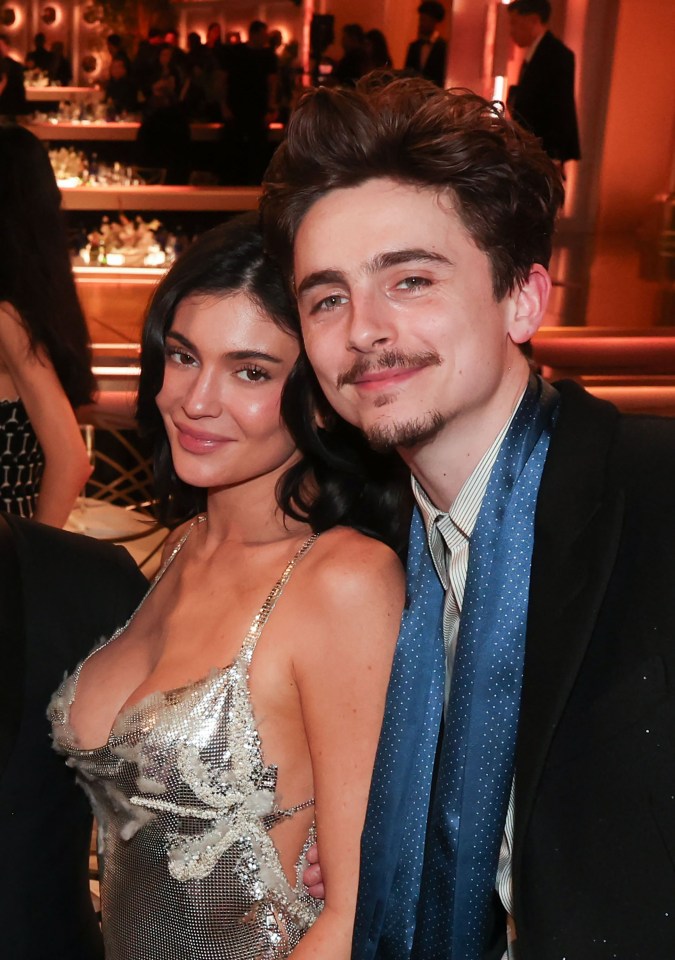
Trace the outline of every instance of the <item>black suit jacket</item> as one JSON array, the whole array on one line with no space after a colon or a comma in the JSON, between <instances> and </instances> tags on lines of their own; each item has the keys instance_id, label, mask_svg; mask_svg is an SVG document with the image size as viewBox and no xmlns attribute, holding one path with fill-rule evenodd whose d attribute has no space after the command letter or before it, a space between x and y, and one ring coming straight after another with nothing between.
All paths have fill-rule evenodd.
<instances>
[{"instance_id":1,"label":"black suit jacket","mask_svg":"<svg viewBox=\"0 0 675 960\"><path fill-rule=\"evenodd\" d=\"M102 957L101 938L88 890L88 853L92 822L88 801L63 759L52 750L45 710L52 692L98 640L125 621L147 590L147 583L126 550L0 513L0 639L3 667L0 679L0 823L3 833L3 855L0 873L0 954L12 960L93 960Z\"/></svg>"},{"instance_id":2,"label":"black suit jacket","mask_svg":"<svg viewBox=\"0 0 675 960\"><path fill-rule=\"evenodd\" d=\"M670 960L675 954L675 421L621 416L614 407L591 397L574 384L563 384L561 412L543 475L537 510L523 692L516 763L516 814L513 865L516 922L520 960L609 960Z\"/></svg>"},{"instance_id":3,"label":"black suit jacket","mask_svg":"<svg viewBox=\"0 0 675 960\"><path fill-rule=\"evenodd\" d=\"M433 43L425 64L421 68L421 53L424 45L421 40L414 41L409 45L404 68L416 71L440 87L445 87L447 44L445 40L439 37Z\"/></svg>"},{"instance_id":4,"label":"black suit jacket","mask_svg":"<svg viewBox=\"0 0 675 960\"><path fill-rule=\"evenodd\" d=\"M539 43L530 61L526 66L518 84L509 88L508 103L513 118L541 139L543 147L550 156L561 161L581 159L574 91L575 56L573 52L551 33L547 31Z\"/></svg>"}]
</instances>

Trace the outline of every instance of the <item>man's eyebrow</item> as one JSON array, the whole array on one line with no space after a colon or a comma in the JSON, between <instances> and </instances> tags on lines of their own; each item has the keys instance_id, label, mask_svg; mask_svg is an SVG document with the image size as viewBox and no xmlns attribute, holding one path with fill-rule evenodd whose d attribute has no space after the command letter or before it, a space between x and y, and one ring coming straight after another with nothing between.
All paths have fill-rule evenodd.
<instances>
[{"instance_id":1,"label":"man's eyebrow","mask_svg":"<svg viewBox=\"0 0 675 960\"><path fill-rule=\"evenodd\" d=\"M442 254L421 248L410 248L378 254L365 264L366 272L373 274L388 268L408 263L439 263L451 266L452 262ZM341 271L334 269L325 269L308 274L298 286L296 295L299 297L306 292L316 286L334 284L346 284L345 275Z\"/></svg>"},{"instance_id":2,"label":"man's eyebrow","mask_svg":"<svg viewBox=\"0 0 675 960\"><path fill-rule=\"evenodd\" d=\"M439 253L421 248L408 248L395 251L386 252L376 255L367 265L368 271L374 273L391 267L409 263L440 263L452 266L452 261L443 255Z\"/></svg>"},{"instance_id":3,"label":"man's eyebrow","mask_svg":"<svg viewBox=\"0 0 675 960\"><path fill-rule=\"evenodd\" d=\"M275 363L282 363L281 358L256 349L244 349L229 351L224 354L224 358L233 361L258 360ZM178 332L173 330L169 330L166 335L167 341L170 337L175 340L193 352L198 353L197 349L188 338Z\"/></svg>"},{"instance_id":4,"label":"man's eyebrow","mask_svg":"<svg viewBox=\"0 0 675 960\"><path fill-rule=\"evenodd\" d=\"M345 280L344 274L337 270L333 269L327 269L310 273L303 279L297 289L296 294L299 297L309 290L317 286L328 284L344 284Z\"/></svg>"}]
</instances>

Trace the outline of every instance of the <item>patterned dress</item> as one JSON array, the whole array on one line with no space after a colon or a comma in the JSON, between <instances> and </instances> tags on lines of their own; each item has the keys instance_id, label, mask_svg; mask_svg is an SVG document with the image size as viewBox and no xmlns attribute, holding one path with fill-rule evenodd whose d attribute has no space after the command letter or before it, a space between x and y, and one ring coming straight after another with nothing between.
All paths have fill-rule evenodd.
<instances>
[{"instance_id":1,"label":"patterned dress","mask_svg":"<svg viewBox=\"0 0 675 960\"><path fill-rule=\"evenodd\" d=\"M36 510L40 483L44 467L44 456L23 404L19 399L13 400L1 399L0 404L0 511L30 518Z\"/></svg>"},{"instance_id":2,"label":"patterned dress","mask_svg":"<svg viewBox=\"0 0 675 960\"><path fill-rule=\"evenodd\" d=\"M313 536L294 555L253 621L234 662L185 687L153 694L118 714L106 744L94 749L80 749L68 721L82 665L62 684L49 705L55 746L68 757L90 797L103 834L104 854L102 901L106 960L216 960L271 960L288 956L320 912L322 904L309 896L302 883L306 851L316 838L313 824L296 864L294 882L288 881L269 831L277 822L313 805L312 799L288 809L279 809L276 797L277 767L265 766L249 690L249 667L260 634L294 568L315 541ZM156 579L154 587L189 535L188 530ZM107 642L112 643L126 626Z\"/></svg>"}]
</instances>

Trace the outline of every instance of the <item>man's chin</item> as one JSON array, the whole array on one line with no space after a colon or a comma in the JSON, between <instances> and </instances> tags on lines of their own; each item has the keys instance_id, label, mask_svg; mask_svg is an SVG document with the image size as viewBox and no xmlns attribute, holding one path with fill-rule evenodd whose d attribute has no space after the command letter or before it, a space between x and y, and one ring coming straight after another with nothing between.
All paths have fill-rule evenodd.
<instances>
[{"instance_id":1,"label":"man's chin","mask_svg":"<svg viewBox=\"0 0 675 960\"><path fill-rule=\"evenodd\" d=\"M364 429L365 436L373 449L380 452L388 452L395 449L402 449L409 450L434 438L445 425L445 419L439 411L432 411L422 418L418 418L405 422L394 421L386 423L379 423Z\"/></svg>"}]
</instances>

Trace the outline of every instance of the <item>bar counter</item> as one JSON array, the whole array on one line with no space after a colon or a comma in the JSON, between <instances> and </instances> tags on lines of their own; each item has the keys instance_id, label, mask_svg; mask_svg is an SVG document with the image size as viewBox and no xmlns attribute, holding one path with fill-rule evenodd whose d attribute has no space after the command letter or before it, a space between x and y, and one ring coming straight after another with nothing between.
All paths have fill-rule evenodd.
<instances>
[{"instance_id":1,"label":"bar counter","mask_svg":"<svg viewBox=\"0 0 675 960\"><path fill-rule=\"evenodd\" d=\"M44 102L79 101L83 100L100 101L104 95L104 91L99 87L53 86L34 86L28 85L25 87L26 99L30 102Z\"/></svg>"},{"instance_id":2,"label":"bar counter","mask_svg":"<svg viewBox=\"0 0 675 960\"><path fill-rule=\"evenodd\" d=\"M256 210L260 194L260 187L232 186L171 186L167 185L137 186L112 185L108 186L92 186L62 187L61 192L63 209L70 211L117 211L121 210L182 211L206 211L239 212Z\"/></svg>"},{"instance_id":3,"label":"bar counter","mask_svg":"<svg viewBox=\"0 0 675 960\"><path fill-rule=\"evenodd\" d=\"M30 121L24 125L36 136L43 141L62 142L100 141L111 142L135 142L141 123L137 121L65 121L53 122L41 120L42 121ZM215 142L221 138L223 125L219 123L190 123L191 138L193 142ZM64 90L68 88L44 88L45 90L54 89Z\"/></svg>"}]
</instances>

